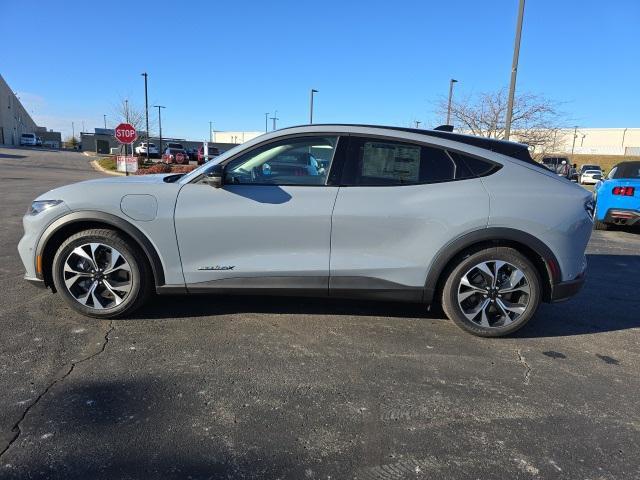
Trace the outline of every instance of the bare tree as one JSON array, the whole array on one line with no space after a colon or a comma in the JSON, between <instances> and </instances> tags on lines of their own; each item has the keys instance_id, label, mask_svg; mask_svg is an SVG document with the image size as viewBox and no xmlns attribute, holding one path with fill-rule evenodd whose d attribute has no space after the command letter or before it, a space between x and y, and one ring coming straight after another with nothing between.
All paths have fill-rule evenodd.
<instances>
[{"instance_id":1,"label":"bare tree","mask_svg":"<svg viewBox=\"0 0 640 480\"><path fill-rule=\"evenodd\" d=\"M530 93L523 93L515 97L514 102L511 132L511 139L527 144L539 152L552 151L563 116L559 111L559 104L543 96ZM453 102L451 106L451 115L456 125L463 131L470 134L503 140L505 132L505 120L508 101L508 91L504 88L494 92L482 93ZM447 99L442 99L437 106L437 114L446 116L448 106Z\"/></svg>"},{"instance_id":2,"label":"bare tree","mask_svg":"<svg viewBox=\"0 0 640 480\"><path fill-rule=\"evenodd\" d=\"M146 121L144 108L137 106L127 99L121 96L118 103L114 105L113 110L115 116L119 122L126 122L131 124L138 132L146 130ZM149 129L152 130L153 126L152 118L150 115L149 122Z\"/></svg>"}]
</instances>

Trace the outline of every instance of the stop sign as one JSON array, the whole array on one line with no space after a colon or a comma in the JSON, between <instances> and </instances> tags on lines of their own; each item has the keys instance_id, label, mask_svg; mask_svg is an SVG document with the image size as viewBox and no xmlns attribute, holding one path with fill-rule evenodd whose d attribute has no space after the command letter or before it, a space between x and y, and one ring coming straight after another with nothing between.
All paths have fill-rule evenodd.
<instances>
[{"instance_id":1,"label":"stop sign","mask_svg":"<svg viewBox=\"0 0 640 480\"><path fill-rule=\"evenodd\" d=\"M130 144L134 142L137 138L137 134L135 128L131 124L127 123L120 123L115 129L115 137L118 142L125 144Z\"/></svg>"}]
</instances>

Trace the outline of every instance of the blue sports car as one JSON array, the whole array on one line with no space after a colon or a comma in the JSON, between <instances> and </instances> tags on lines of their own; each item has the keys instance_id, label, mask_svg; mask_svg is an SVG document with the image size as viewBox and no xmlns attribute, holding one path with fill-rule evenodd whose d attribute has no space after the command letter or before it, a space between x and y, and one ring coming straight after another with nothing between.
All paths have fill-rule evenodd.
<instances>
[{"instance_id":1,"label":"blue sports car","mask_svg":"<svg viewBox=\"0 0 640 480\"><path fill-rule=\"evenodd\" d=\"M596 230L605 230L611 225L640 225L640 161L629 161L618 164L611 170L606 179L596 183L594 190L594 197L596 202L595 225Z\"/></svg>"}]
</instances>

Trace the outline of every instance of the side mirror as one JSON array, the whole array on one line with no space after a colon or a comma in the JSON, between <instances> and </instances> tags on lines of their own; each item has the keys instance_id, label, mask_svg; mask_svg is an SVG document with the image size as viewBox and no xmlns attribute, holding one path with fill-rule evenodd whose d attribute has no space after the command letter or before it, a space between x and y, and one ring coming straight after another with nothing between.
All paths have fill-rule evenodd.
<instances>
[{"instance_id":1,"label":"side mirror","mask_svg":"<svg viewBox=\"0 0 640 480\"><path fill-rule=\"evenodd\" d=\"M215 188L221 188L223 185L224 168L220 165L215 165L206 173L204 179L204 183Z\"/></svg>"}]
</instances>

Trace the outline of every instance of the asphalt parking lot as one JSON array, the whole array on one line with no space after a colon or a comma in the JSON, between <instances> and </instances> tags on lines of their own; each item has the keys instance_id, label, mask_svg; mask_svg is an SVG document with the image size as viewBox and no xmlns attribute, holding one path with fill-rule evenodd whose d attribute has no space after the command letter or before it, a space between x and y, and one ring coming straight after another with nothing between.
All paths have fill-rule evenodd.
<instances>
[{"instance_id":1,"label":"asphalt parking lot","mask_svg":"<svg viewBox=\"0 0 640 480\"><path fill-rule=\"evenodd\" d=\"M52 187L99 176L80 153L0 148L1 213L0 246L0 312L2 331L0 349L0 478L289 478L293 479L536 478L640 479L640 233L636 231L594 232L588 251L588 280L582 292L568 303L541 306L536 318L515 336L503 339L480 339L464 333L440 315L413 305L319 300L242 297L162 297L130 319L110 321L87 319L70 310L59 297L26 284L15 246L22 234L21 218L33 198Z\"/></svg>"}]
</instances>

